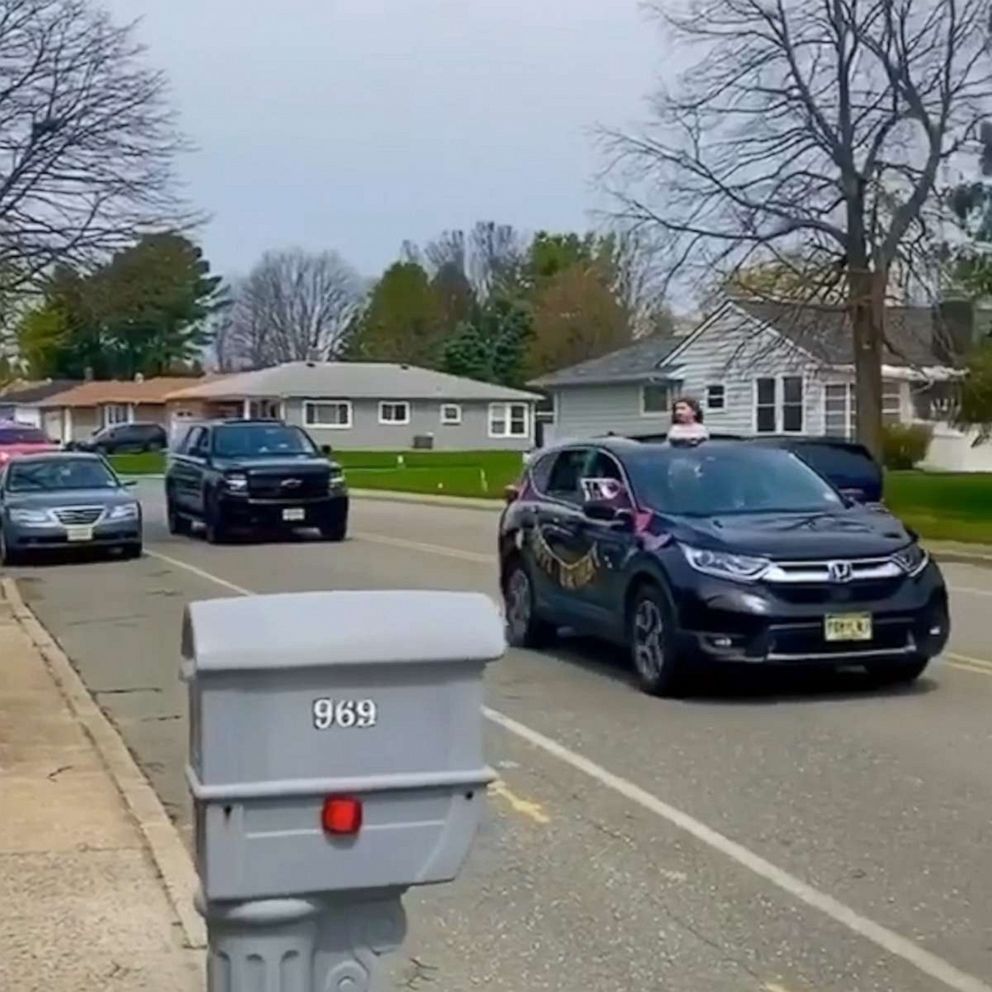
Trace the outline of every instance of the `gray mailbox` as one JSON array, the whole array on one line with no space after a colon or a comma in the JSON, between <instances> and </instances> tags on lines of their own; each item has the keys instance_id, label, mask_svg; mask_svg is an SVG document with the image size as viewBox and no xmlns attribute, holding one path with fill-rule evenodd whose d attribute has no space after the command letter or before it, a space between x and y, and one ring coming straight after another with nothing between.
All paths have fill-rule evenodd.
<instances>
[{"instance_id":1,"label":"gray mailbox","mask_svg":"<svg viewBox=\"0 0 992 992\"><path fill-rule=\"evenodd\" d=\"M188 684L190 741L187 775L194 802L196 858L211 943L211 988L238 990L236 961L267 960L259 948L279 933L269 950L276 958L323 962L322 971L286 988L336 988L334 967L358 967L359 952L346 953L341 934L356 930L392 934L375 954L392 948L402 936L400 896L408 886L451 881L465 859L481 815L486 785L494 778L482 755L482 681L485 665L505 651L502 619L492 601L482 594L412 591L299 593L191 603L184 617L182 674ZM353 982L345 989L373 987Z\"/></svg>"}]
</instances>

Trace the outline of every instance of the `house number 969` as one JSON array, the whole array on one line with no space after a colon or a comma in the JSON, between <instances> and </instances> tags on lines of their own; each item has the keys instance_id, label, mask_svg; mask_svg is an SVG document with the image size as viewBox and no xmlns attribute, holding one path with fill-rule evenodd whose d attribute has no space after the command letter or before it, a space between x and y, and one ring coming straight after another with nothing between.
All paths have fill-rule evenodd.
<instances>
[{"instance_id":1,"label":"house number 969","mask_svg":"<svg viewBox=\"0 0 992 992\"><path fill-rule=\"evenodd\" d=\"M322 732L336 727L342 729L361 729L375 726L377 721L377 706L374 700L370 699L350 700L352 699L337 700L326 698L319 698L314 700L312 707L313 727Z\"/></svg>"}]
</instances>

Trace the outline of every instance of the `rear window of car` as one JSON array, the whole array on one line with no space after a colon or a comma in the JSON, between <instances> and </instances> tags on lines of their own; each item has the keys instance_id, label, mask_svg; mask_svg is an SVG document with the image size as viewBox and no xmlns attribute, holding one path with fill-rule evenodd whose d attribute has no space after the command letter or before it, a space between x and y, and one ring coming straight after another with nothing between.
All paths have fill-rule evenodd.
<instances>
[{"instance_id":1,"label":"rear window of car","mask_svg":"<svg viewBox=\"0 0 992 992\"><path fill-rule=\"evenodd\" d=\"M855 446L849 446L809 443L794 448L796 454L822 475L832 479L862 480L876 484L880 478L880 469L871 457L865 450Z\"/></svg>"},{"instance_id":2,"label":"rear window of car","mask_svg":"<svg viewBox=\"0 0 992 992\"><path fill-rule=\"evenodd\" d=\"M0 427L0 445L33 444L48 444L50 439L40 429L29 426L15 426L13 427Z\"/></svg>"}]
</instances>

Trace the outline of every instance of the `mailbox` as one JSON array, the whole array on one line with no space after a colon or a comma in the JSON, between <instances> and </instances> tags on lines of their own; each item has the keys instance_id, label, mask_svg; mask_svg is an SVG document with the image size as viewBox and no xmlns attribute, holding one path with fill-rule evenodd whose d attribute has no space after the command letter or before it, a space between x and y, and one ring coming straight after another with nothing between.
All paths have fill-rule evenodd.
<instances>
[{"instance_id":1,"label":"mailbox","mask_svg":"<svg viewBox=\"0 0 992 992\"><path fill-rule=\"evenodd\" d=\"M486 785L494 778L482 755L482 700L484 666L504 653L503 621L493 602L482 594L414 591L341 592L274 595L198 602L187 607L182 634L182 675L188 685L190 742L187 775L194 802L198 870L206 901L244 901L356 891L394 890L453 879L466 856L481 815Z\"/></svg>"}]
</instances>

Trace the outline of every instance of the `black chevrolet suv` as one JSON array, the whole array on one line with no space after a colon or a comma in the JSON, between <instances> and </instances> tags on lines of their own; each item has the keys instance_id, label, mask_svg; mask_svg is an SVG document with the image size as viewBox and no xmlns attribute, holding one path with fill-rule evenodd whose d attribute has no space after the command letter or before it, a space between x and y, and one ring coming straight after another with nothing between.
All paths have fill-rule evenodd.
<instances>
[{"instance_id":1,"label":"black chevrolet suv","mask_svg":"<svg viewBox=\"0 0 992 992\"><path fill-rule=\"evenodd\" d=\"M509 641L516 646L537 647L549 641L561 626L626 645L643 689L654 694L674 694L704 663L747 666L864 666L884 682L912 681L943 648L949 635L947 595L942 575L912 534L893 516L844 496L791 451L716 439L691 448L613 438L548 449L530 462L518 486L510 488L500 525L499 550Z\"/></svg>"},{"instance_id":2,"label":"black chevrolet suv","mask_svg":"<svg viewBox=\"0 0 992 992\"><path fill-rule=\"evenodd\" d=\"M239 420L199 423L190 428L170 456L165 479L167 516L170 533L188 533L192 521L202 521L209 543L222 543L234 529L261 530L317 528L325 539L338 542L346 537L349 501L343 473L301 428L270 420L258 421Z\"/></svg>"}]
</instances>

